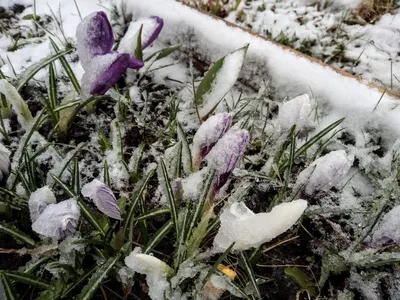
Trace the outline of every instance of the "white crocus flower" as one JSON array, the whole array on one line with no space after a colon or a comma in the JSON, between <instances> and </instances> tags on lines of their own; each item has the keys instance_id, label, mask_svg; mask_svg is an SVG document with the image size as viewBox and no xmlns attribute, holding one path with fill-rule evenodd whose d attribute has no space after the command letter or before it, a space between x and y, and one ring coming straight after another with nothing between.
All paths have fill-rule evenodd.
<instances>
[{"instance_id":1,"label":"white crocus flower","mask_svg":"<svg viewBox=\"0 0 400 300\"><path fill-rule=\"evenodd\" d=\"M82 187L81 192L83 196L91 199L94 203L97 208L103 213L111 218L118 219L116 220L121 220L121 215L119 207L115 196L109 187L100 181L95 179Z\"/></svg>"},{"instance_id":2,"label":"white crocus flower","mask_svg":"<svg viewBox=\"0 0 400 300\"><path fill-rule=\"evenodd\" d=\"M130 255L125 258L125 263L129 268L138 273L146 275L146 281L149 288L149 295L151 299L156 300L160 299L164 299L164 292L169 288L169 284L167 278L171 277L174 273L172 268L162 261L154 256L140 253L140 248L136 248Z\"/></svg>"},{"instance_id":3,"label":"white crocus flower","mask_svg":"<svg viewBox=\"0 0 400 300\"><path fill-rule=\"evenodd\" d=\"M299 131L307 124L311 113L313 108L313 104L308 94L304 94L284 103L279 110L278 119L277 119L280 126L283 131L287 130L296 124L296 131Z\"/></svg>"},{"instance_id":4,"label":"white crocus flower","mask_svg":"<svg viewBox=\"0 0 400 300\"><path fill-rule=\"evenodd\" d=\"M9 174L10 158L10 152L1 142L0 145L0 180L5 176Z\"/></svg>"},{"instance_id":5,"label":"white crocus flower","mask_svg":"<svg viewBox=\"0 0 400 300\"><path fill-rule=\"evenodd\" d=\"M28 202L31 220L33 222L35 222L39 216L45 209L49 204L54 204L56 203L56 199L53 193L48 186L44 186L44 187L38 189L34 192L31 195Z\"/></svg>"},{"instance_id":6,"label":"white crocus flower","mask_svg":"<svg viewBox=\"0 0 400 300\"><path fill-rule=\"evenodd\" d=\"M45 237L49 237L58 240L75 233L78 223L80 215L80 210L75 200L70 198L69 200L63 201L56 204L51 204L47 206L32 225L32 229L39 234Z\"/></svg>"},{"instance_id":7,"label":"white crocus flower","mask_svg":"<svg viewBox=\"0 0 400 300\"><path fill-rule=\"evenodd\" d=\"M342 181L349 171L353 163L354 157L348 156L344 150L337 150L329 153L324 156L317 159L307 168L300 173L297 180L296 186L303 189L305 194L310 195L317 191L327 191Z\"/></svg>"},{"instance_id":8,"label":"white crocus flower","mask_svg":"<svg viewBox=\"0 0 400 300\"><path fill-rule=\"evenodd\" d=\"M216 251L221 252L225 251L232 243L236 243L232 249L241 251L257 247L271 240L286 231L294 225L303 213L307 206L306 200L296 200L291 202L278 205L273 208L270 212L254 214L243 202L234 203L224 209L220 217L221 226L214 240L214 247Z\"/></svg>"}]
</instances>

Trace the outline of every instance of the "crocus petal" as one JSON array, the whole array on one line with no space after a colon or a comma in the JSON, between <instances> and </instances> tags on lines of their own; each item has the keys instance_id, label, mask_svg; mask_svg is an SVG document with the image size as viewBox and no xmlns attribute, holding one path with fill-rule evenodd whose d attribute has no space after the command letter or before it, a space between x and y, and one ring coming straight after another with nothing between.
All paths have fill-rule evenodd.
<instances>
[{"instance_id":1,"label":"crocus petal","mask_svg":"<svg viewBox=\"0 0 400 300\"><path fill-rule=\"evenodd\" d=\"M193 158L197 165L199 164L211 150L222 136L226 133L231 126L232 122L232 115L228 113L220 113L213 116L208 119L200 126L195 135L193 139Z\"/></svg>"},{"instance_id":2,"label":"crocus petal","mask_svg":"<svg viewBox=\"0 0 400 300\"><path fill-rule=\"evenodd\" d=\"M104 94L115 84L116 84L126 71L130 63L130 56L127 54L112 53L95 57L91 60L91 64L89 68L83 76L82 81L82 98L86 99L92 95L100 95Z\"/></svg>"},{"instance_id":3,"label":"crocus petal","mask_svg":"<svg viewBox=\"0 0 400 300\"><path fill-rule=\"evenodd\" d=\"M28 202L30 214L31 222L35 222L39 216L45 209L49 204L54 204L56 203L56 199L53 193L48 186L44 186L44 187L38 189L34 192L31 195Z\"/></svg>"},{"instance_id":4,"label":"crocus petal","mask_svg":"<svg viewBox=\"0 0 400 300\"><path fill-rule=\"evenodd\" d=\"M246 149L247 145L249 141L249 134L247 130L233 130L231 129L222 137L212 149L209 153L206 158L211 168L214 168L216 171L215 180L213 186L215 192L218 192L221 187L226 183L230 175L242 157Z\"/></svg>"},{"instance_id":5,"label":"crocus petal","mask_svg":"<svg viewBox=\"0 0 400 300\"><path fill-rule=\"evenodd\" d=\"M278 122L282 130L286 130L296 124L296 130L299 131L307 124L308 120L313 108L312 102L308 94L304 94L284 103L280 108L278 116Z\"/></svg>"},{"instance_id":6,"label":"crocus petal","mask_svg":"<svg viewBox=\"0 0 400 300\"><path fill-rule=\"evenodd\" d=\"M143 67L144 65L145 64L141 61L133 57L130 57L129 64L128 68L135 69L139 69Z\"/></svg>"},{"instance_id":7,"label":"crocus petal","mask_svg":"<svg viewBox=\"0 0 400 300\"><path fill-rule=\"evenodd\" d=\"M400 205L390 210L387 214L385 214L372 236L372 245L375 247L379 247L383 245L388 242L392 241L398 245L400 245Z\"/></svg>"},{"instance_id":8,"label":"crocus petal","mask_svg":"<svg viewBox=\"0 0 400 300\"><path fill-rule=\"evenodd\" d=\"M75 200L71 199L55 204L51 204L47 206L32 225L32 229L39 234L43 236L53 238L58 240L75 233L78 223L80 215L80 210Z\"/></svg>"},{"instance_id":9,"label":"crocus petal","mask_svg":"<svg viewBox=\"0 0 400 300\"><path fill-rule=\"evenodd\" d=\"M142 31L141 39L142 45L142 49L144 49L150 45L158 36L162 29L164 24L163 19L156 16L153 16L148 18L139 20L131 23L125 35L121 40L118 49L121 52L128 53L133 56L137 45L138 35L141 27L143 24Z\"/></svg>"},{"instance_id":10,"label":"crocus petal","mask_svg":"<svg viewBox=\"0 0 400 300\"><path fill-rule=\"evenodd\" d=\"M258 247L283 233L293 226L302 215L307 206L306 200L296 200L291 202L281 204L276 206L268 213L263 213L255 214L246 207L244 203L235 203L224 209L220 217L221 226L214 240L214 247L216 251L221 252L225 251L232 243L235 243L233 250L243 251L254 247Z\"/></svg>"},{"instance_id":11,"label":"crocus petal","mask_svg":"<svg viewBox=\"0 0 400 300\"><path fill-rule=\"evenodd\" d=\"M5 176L9 174L10 158L10 153L11 153L1 142L0 144L0 180Z\"/></svg>"},{"instance_id":12,"label":"crocus petal","mask_svg":"<svg viewBox=\"0 0 400 300\"><path fill-rule=\"evenodd\" d=\"M298 175L296 186L303 189L306 195L310 195L317 191L327 191L342 181L343 179L349 171L353 163L354 157L348 156L344 150L336 150L338 151L333 151L317 159Z\"/></svg>"},{"instance_id":13,"label":"crocus petal","mask_svg":"<svg viewBox=\"0 0 400 300\"><path fill-rule=\"evenodd\" d=\"M76 32L78 53L82 66L86 70L90 67L92 58L97 55L103 55L110 52L114 43L114 38L111 25L105 13L101 11L95 12L85 17L79 24Z\"/></svg>"},{"instance_id":14,"label":"crocus petal","mask_svg":"<svg viewBox=\"0 0 400 300\"><path fill-rule=\"evenodd\" d=\"M109 187L100 181L95 179L91 183L86 184L82 187L81 192L83 196L91 199L99 210L111 218L121 220L121 215L120 210L118 206L117 201L113 193Z\"/></svg>"}]
</instances>

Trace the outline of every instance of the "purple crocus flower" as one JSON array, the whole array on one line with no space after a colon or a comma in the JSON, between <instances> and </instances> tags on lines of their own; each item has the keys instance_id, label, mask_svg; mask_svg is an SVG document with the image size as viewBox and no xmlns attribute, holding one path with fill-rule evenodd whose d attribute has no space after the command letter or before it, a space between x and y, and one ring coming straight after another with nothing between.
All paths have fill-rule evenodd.
<instances>
[{"instance_id":1,"label":"purple crocus flower","mask_svg":"<svg viewBox=\"0 0 400 300\"><path fill-rule=\"evenodd\" d=\"M94 203L97 208L103 213L111 218L118 219L116 220L121 220L121 215L120 210L118 206L117 201L113 193L109 187L100 181L95 179L89 183L84 185L81 190L83 196L91 199Z\"/></svg>"},{"instance_id":2,"label":"purple crocus flower","mask_svg":"<svg viewBox=\"0 0 400 300\"><path fill-rule=\"evenodd\" d=\"M231 129L222 137L212 149L209 153L206 158L208 162L210 167L216 169L215 179L213 185L213 189L216 194L223 186L224 186L228 179L230 175L242 157L248 144L249 140L249 134L247 130L233 130Z\"/></svg>"},{"instance_id":3,"label":"purple crocus flower","mask_svg":"<svg viewBox=\"0 0 400 300\"><path fill-rule=\"evenodd\" d=\"M127 53L120 53L112 50L114 43L114 38L112 28L105 13L101 12L95 12L85 17L78 26L76 32L78 53L82 66L85 71L82 81L82 97L87 98L91 95L100 95L106 93L122 76L128 68L137 69L143 67L144 63ZM156 28L153 33L151 39L142 39L150 44L158 35L162 28L162 24L160 28Z\"/></svg>"},{"instance_id":4,"label":"purple crocus flower","mask_svg":"<svg viewBox=\"0 0 400 300\"><path fill-rule=\"evenodd\" d=\"M219 113L206 120L200 127L197 131L193 139L193 158L195 169L198 169L200 165L203 160L215 145L218 141L228 130L231 126L232 122L232 115L228 113Z\"/></svg>"}]
</instances>

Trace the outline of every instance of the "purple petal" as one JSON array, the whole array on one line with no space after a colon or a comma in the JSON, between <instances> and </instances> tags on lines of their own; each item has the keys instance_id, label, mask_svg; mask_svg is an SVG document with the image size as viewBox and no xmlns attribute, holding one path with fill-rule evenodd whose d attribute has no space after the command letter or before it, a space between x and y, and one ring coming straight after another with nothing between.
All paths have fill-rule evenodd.
<instances>
[{"instance_id":1,"label":"purple petal","mask_svg":"<svg viewBox=\"0 0 400 300\"><path fill-rule=\"evenodd\" d=\"M146 23L143 27L142 34L142 49L144 49L147 47L157 38L161 31L163 27L164 23L163 19L157 16L152 16L148 19L150 19L154 21L148 24L150 25L145 27Z\"/></svg>"},{"instance_id":2,"label":"purple petal","mask_svg":"<svg viewBox=\"0 0 400 300\"><path fill-rule=\"evenodd\" d=\"M94 56L108 54L111 50L114 43L114 38L112 28L105 13L101 11L99 12L95 12L85 17L80 23L77 28L76 34L77 40L77 48L79 57L82 65L85 70L90 66L91 60Z\"/></svg>"},{"instance_id":3,"label":"purple petal","mask_svg":"<svg viewBox=\"0 0 400 300\"><path fill-rule=\"evenodd\" d=\"M211 150L222 136L226 133L231 126L232 122L232 115L225 113L220 113L211 117L200 126L193 139L193 148L194 160L198 165Z\"/></svg>"},{"instance_id":4,"label":"purple petal","mask_svg":"<svg viewBox=\"0 0 400 300\"><path fill-rule=\"evenodd\" d=\"M82 195L86 197L91 199L99 210L111 218L121 220L121 215L120 210L118 206L117 201L113 193L109 187L100 181L95 179L91 182L83 186L81 191Z\"/></svg>"},{"instance_id":5,"label":"purple petal","mask_svg":"<svg viewBox=\"0 0 400 300\"><path fill-rule=\"evenodd\" d=\"M247 145L249 141L249 134L247 130L233 130L231 129L221 138L207 156L206 158L208 161L210 166L216 170L216 174L215 181L213 186L215 191L218 192L221 187L226 183L230 175L242 157L246 149Z\"/></svg>"},{"instance_id":6,"label":"purple petal","mask_svg":"<svg viewBox=\"0 0 400 300\"><path fill-rule=\"evenodd\" d=\"M128 68L135 69L139 69L143 67L144 65L145 64L141 61L133 57L130 57L129 64Z\"/></svg>"},{"instance_id":7,"label":"purple petal","mask_svg":"<svg viewBox=\"0 0 400 300\"><path fill-rule=\"evenodd\" d=\"M82 98L86 99L91 95L100 95L104 94L115 84L116 84L126 71L130 63L130 58L129 54L110 53L110 54L103 55L94 57L91 61L91 63L88 69L83 76L82 81Z\"/></svg>"}]
</instances>

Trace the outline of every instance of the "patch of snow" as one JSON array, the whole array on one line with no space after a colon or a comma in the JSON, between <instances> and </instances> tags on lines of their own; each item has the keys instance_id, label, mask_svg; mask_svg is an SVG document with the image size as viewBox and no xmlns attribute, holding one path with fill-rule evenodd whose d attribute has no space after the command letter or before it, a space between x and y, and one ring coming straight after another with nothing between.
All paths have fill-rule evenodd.
<instances>
[{"instance_id":1,"label":"patch of snow","mask_svg":"<svg viewBox=\"0 0 400 300\"><path fill-rule=\"evenodd\" d=\"M34 192L31 195L28 201L30 216L32 223L36 221L39 216L45 209L49 204L53 204L57 203L55 197L53 193L48 186L44 186L44 187L38 189Z\"/></svg>"}]
</instances>

